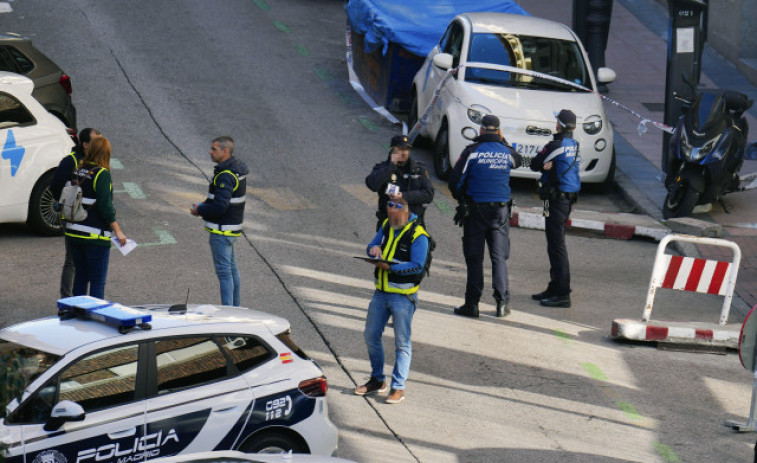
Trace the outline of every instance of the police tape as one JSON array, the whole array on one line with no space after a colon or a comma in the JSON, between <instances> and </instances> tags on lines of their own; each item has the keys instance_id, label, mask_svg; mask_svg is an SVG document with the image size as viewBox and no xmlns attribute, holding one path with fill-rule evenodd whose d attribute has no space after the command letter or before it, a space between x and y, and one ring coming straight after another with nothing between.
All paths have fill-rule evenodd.
<instances>
[{"instance_id":1,"label":"police tape","mask_svg":"<svg viewBox=\"0 0 757 463\"><path fill-rule=\"evenodd\" d=\"M486 63L473 62L467 64L467 67L472 67L510 72L551 81L556 82L574 88L590 93L595 93L605 101L620 109L629 113L640 120L638 130L640 135L647 132L647 123L661 130L672 134L675 129L665 124L647 118L625 105L596 91L590 89L582 85L561 78L538 72L523 69L511 66Z\"/></svg>"},{"instance_id":2,"label":"police tape","mask_svg":"<svg viewBox=\"0 0 757 463\"><path fill-rule=\"evenodd\" d=\"M458 71L459 67L448 69L444 78L439 83L434 91L432 98L425 109L423 114L416 122L413 126L409 134L407 134L411 144L419 134L421 130L426 124L432 108L436 103L443 88L446 84L450 77L454 76ZM412 107L409 111L413 111Z\"/></svg>"}]
</instances>

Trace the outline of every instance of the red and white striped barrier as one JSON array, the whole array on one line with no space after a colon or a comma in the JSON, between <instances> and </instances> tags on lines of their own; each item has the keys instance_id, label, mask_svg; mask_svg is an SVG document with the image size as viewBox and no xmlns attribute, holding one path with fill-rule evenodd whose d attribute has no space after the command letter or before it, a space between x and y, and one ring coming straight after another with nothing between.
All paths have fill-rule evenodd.
<instances>
[{"instance_id":1,"label":"red and white striped barrier","mask_svg":"<svg viewBox=\"0 0 757 463\"><path fill-rule=\"evenodd\" d=\"M663 238L659 244L651 277L646 303L641 320L617 319L612 322L611 337L639 341L678 342L696 344L697 343L737 348L739 340L739 327L726 327L742 253L737 245L730 241L720 239L671 234ZM671 289L723 296L724 300L718 323L687 322L670 322L650 321L655 295L658 288ZM730 248L733 252L733 261L727 262L671 255L664 252L670 241L681 241Z\"/></svg>"},{"instance_id":2,"label":"red and white striped barrier","mask_svg":"<svg viewBox=\"0 0 757 463\"><path fill-rule=\"evenodd\" d=\"M566 225L567 230L584 230L603 233L606 238L628 240L634 237L652 238L659 241L670 232L667 228L651 227L619 223L612 221L613 214L607 214L608 220L599 220L576 217L569 218ZM545 220L541 208L520 208L516 207L513 216L510 220L510 226L528 229L545 230ZM580 216L582 211L572 211L573 216Z\"/></svg>"}]
</instances>

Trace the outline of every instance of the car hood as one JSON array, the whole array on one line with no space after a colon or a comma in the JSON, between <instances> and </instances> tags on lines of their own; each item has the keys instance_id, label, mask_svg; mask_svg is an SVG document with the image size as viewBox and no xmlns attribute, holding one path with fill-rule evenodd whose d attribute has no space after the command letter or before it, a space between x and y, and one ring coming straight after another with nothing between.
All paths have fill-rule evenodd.
<instances>
[{"instance_id":1,"label":"car hood","mask_svg":"<svg viewBox=\"0 0 757 463\"><path fill-rule=\"evenodd\" d=\"M483 105L500 118L501 125L507 125L507 120L511 123L520 124L526 121L532 123L554 123L556 114L562 109L570 109L576 114L578 125L588 116L599 115L605 120L601 99L598 94L585 92L560 92L510 88L495 86L461 83L458 95L466 108L474 104Z\"/></svg>"}]
</instances>

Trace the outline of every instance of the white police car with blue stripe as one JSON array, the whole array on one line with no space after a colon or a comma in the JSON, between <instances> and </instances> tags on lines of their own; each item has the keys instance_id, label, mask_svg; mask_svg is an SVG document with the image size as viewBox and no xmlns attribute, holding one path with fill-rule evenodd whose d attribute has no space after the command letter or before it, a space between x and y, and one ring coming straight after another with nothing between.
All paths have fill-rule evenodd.
<instances>
[{"instance_id":1,"label":"white police car with blue stripe","mask_svg":"<svg viewBox=\"0 0 757 463\"><path fill-rule=\"evenodd\" d=\"M249 453L287 451L333 456L337 447L337 430L329 419L325 396L328 385L322 371L290 338L290 324L285 319L254 310L210 305L149 305L133 308L86 296L58 300L59 315L25 322L0 330L0 401L5 408L0 426L0 449L7 463L133 463L161 457L217 450L238 450Z\"/></svg>"}]
</instances>

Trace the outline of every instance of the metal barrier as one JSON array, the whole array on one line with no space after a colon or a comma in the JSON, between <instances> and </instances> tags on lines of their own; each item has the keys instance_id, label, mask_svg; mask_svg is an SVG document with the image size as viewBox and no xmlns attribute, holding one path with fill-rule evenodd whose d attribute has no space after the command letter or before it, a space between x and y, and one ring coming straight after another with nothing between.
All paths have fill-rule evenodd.
<instances>
[{"instance_id":1,"label":"metal barrier","mask_svg":"<svg viewBox=\"0 0 757 463\"><path fill-rule=\"evenodd\" d=\"M718 325L722 326L726 324L730 309L741 257L741 252L737 244L728 240L675 234L671 234L666 236L660 241L656 255L642 320L648 322L650 318L654 299L657 288L674 289L725 296ZM665 254L665 250L670 241L679 241L731 248L733 252L733 262L725 262Z\"/></svg>"}]
</instances>

